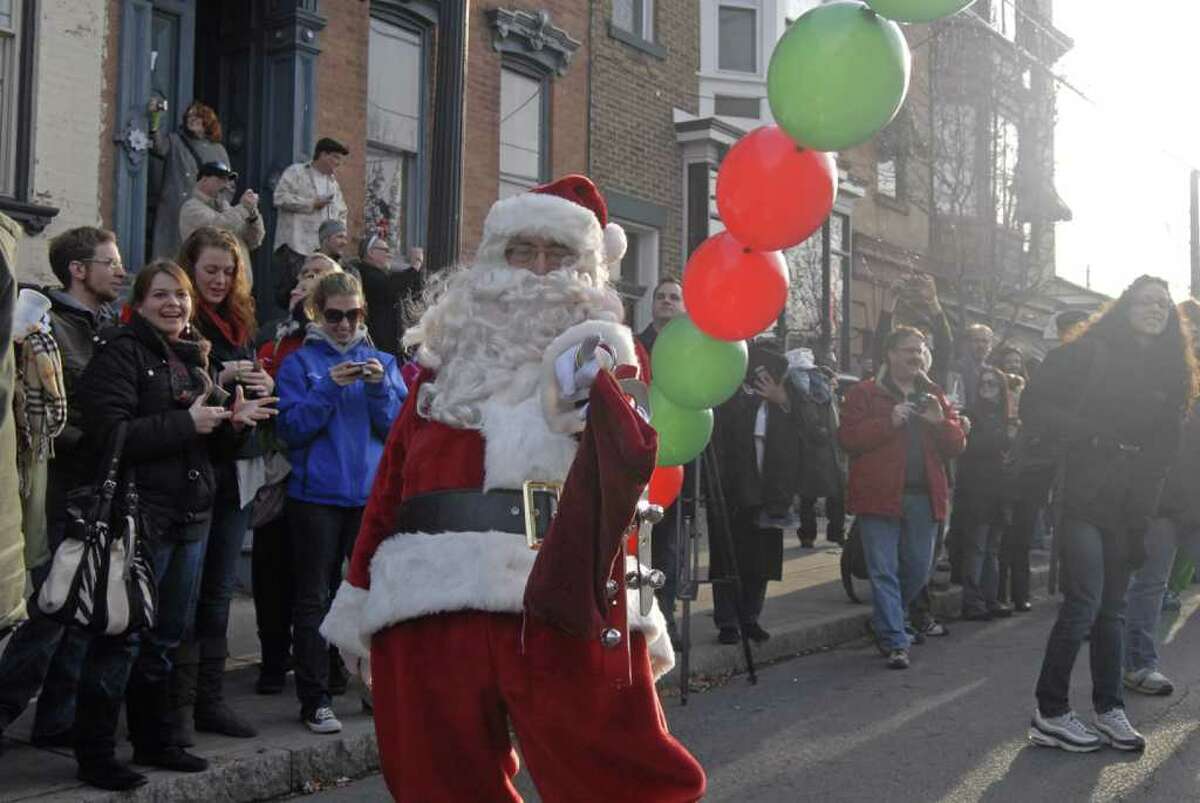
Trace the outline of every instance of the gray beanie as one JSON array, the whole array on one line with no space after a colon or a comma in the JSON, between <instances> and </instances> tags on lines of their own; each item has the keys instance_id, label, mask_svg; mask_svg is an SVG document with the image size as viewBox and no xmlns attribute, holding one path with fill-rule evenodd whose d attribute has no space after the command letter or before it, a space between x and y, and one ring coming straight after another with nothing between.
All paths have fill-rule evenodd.
<instances>
[{"instance_id":1,"label":"gray beanie","mask_svg":"<svg viewBox=\"0 0 1200 803\"><path fill-rule=\"evenodd\" d=\"M323 222L318 229L318 236L319 242L323 244L328 238L336 234L348 232L345 224L338 220L334 219L330 219Z\"/></svg>"}]
</instances>

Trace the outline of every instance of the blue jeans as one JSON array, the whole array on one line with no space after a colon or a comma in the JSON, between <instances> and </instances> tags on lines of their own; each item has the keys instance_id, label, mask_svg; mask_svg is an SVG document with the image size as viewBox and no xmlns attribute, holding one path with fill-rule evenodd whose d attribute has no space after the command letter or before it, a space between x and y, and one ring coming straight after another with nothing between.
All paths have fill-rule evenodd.
<instances>
[{"instance_id":1,"label":"blue jeans","mask_svg":"<svg viewBox=\"0 0 1200 803\"><path fill-rule=\"evenodd\" d=\"M79 631L64 626L40 614L34 599L30 599L27 605L30 617L13 635L0 660L0 731L17 719L41 688L32 734L34 742L52 739L70 730L75 718L76 692L88 644L88 638ZM49 545L52 550L62 541L66 521L52 519L48 524ZM32 570L34 589L40 588L49 572L52 562L45 562Z\"/></svg>"},{"instance_id":2,"label":"blue jeans","mask_svg":"<svg viewBox=\"0 0 1200 803\"><path fill-rule=\"evenodd\" d=\"M195 640L226 638L231 602L237 580L237 566L246 534L252 509L252 504L240 509L235 507L237 501L229 500L215 505L205 551L202 576L195 616L194 629Z\"/></svg>"},{"instance_id":3,"label":"blue jeans","mask_svg":"<svg viewBox=\"0 0 1200 803\"><path fill-rule=\"evenodd\" d=\"M1163 598L1177 550L1182 551L1194 560L1200 556L1197 541L1197 533L1185 533L1170 519L1160 518L1153 521L1145 536L1146 559L1144 564L1133 573L1128 590L1125 641L1124 668L1128 671L1158 668L1156 633L1161 615Z\"/></svg>"},{"instance_id":4,"label":"blue jeans","mask_svg":"<svg viewBox=\"0 0 1200 803\"><path fill-rule=\"evenodd\" d=\"M873 625L875 634L881 646L889 650L908 649L911 641L905 629L905 610L928 581L932 564L937 525L932 516L930 498L924 494L905 494L903 498L903 518L895 519L864 515L858 517L873 596Z\"/></svg>"},{"instance_id":5,"label":"blue jeans","mask_svg":"<svg viewBox=\"0 0 1200 803\"><path fill-rule=\"evenodd\" d=\"M1059 539L1063 564L1062 589L1064 596L1056 621L1050 633L1036 691L1039 710L1046 717L1060 716L1070 711L1069 684L1074 662L1085 638L1089 635L1090 665L1093 685L1092 696L1095 711L1101 714L1123 705L1121 678L1125 601L1130 575L1128 550L1118 536L1104 534L1092 524L1074 519L1064 519Z\"/></svg>"}]
</instances>

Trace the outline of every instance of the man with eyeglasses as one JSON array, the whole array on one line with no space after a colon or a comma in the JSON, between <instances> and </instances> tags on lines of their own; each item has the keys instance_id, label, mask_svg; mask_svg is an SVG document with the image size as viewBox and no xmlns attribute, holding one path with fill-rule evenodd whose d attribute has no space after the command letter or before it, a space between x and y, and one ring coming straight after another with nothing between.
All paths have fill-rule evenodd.
<instances>
[{"instance_id":1,"label":"man with eyeglasses","mask_svg":"<svg viewBox=\"0 0 1200 803\"><path fill-rule=\"evenodd\" d=\"M511 781L517 766L509 735L510 722L543 799L634 799L647 803L697 801L705 790L700 766L666 730L653 681L674 664L674 653L657 605L640 606L641 570L618 549L654 465L654 435L615 379L638 374L638 355L608 272L625 251L624 234L608 220L603 197L588 178L570 176L491 206L473 264L449 274L420 320L403 335L420 368L405 409L392 428L345 579L320 632L346 655L370 656L379 754L390 792L396 800L517 800Z\"/></svg>"},{"instance_id":2,"label":"man with eyeglasses","mask_svg":"<svg viewBox=\"0 0 1200 803\"><path fill-rule=\"evenodd\" d=\"M92 227L80 227L63 232L51 241L49 248L50 267L63 288L43 290L50 300L51 334L60 348L68 410L67 425L54 441L54 453L49 462L46 495L47 535L51 551L61 540L65 527L66 492L90 481L91 460L81 453L81 411L76 394L82 374L93 356L100 330L114 321L113 303L119 298L127 280L114 232ZM70 747L77 689L88 642L84 636L40 615L32 601L28 606L31 619L14 635L0 661L0 732L19 716L41 687L32 737L36 746ZM49 560L30 568L37 588L51 566Z\"/></svg>"}]
</instances>

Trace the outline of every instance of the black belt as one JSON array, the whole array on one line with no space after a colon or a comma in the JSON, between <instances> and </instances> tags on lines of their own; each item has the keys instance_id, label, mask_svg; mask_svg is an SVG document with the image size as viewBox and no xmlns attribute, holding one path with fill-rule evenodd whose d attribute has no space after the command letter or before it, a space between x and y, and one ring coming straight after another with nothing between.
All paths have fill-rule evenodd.
<instances>
[{"instance_id":1,"label":"black belt","mask_svg":"<svg viewBox=\"0 0 1200 803\"><path fill-rule=\"evenodd\" d=\"M493 490L488 492L470 491L446 491L423 494L408 498L399 507L397 513L397 532L436 534L451 532L485 532L492 531L528 535L526 527L526 495L524 491L508 490ZM557 493L538 488L529 494L537 527L536 537L543 535L557 507Z\"/></svg>"}]
</instances>

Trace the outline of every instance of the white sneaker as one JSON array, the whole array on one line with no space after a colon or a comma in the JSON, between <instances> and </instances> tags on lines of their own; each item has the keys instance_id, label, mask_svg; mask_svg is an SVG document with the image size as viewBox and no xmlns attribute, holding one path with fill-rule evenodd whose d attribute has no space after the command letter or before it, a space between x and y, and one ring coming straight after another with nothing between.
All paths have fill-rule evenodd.
<instances>
[{"instance_id":1,"label":"white sneaker","mask_svg":"<svg viewBox=\"0 0 1200 803\"><path fill-rule=\"evenodd\" d=\"M1103 743L1102 739L1071 711L1057 717L1044 717L1036 707L1028 735L1031 742L1040 746L1056 747L1073 752L1090 752L1100 749Z\"/></svg>"},{"instance_id":2,"label":"white sneaker","mask_svg":"<svg viewBox=\"0 0 1200 803\"><path fill-rule=\"evenodd\" d=\"M315 733L324 734L339 733L342 729L342 725L330 707L324 706L316 709L309 715L302 717L304 723L309 730Z\"/></svg>"},{"instance_id":3,"label":"white sneaker","mask_svg":"<svg viewBox=\"0 0 1200 803\"><path fill-rule=\"evenodd\" d=\"M1103 739L1115 748L1128 751L1143 751L1146 745L1145 738L1130 723L1123 708L1118 707L1101 714L1097 714L1094 719L1094 724Z\"/></svg>"},{"instance_id":4,"label":"white sneaker","mask_svg":"<svg viewBox=\"0 0 1200 803\"><path fill-rule=\"evenodd\" d=\"M1173 682L1157 670L1152 668L1144 668L1139 670L1128 671L1123 674L1123 683L1125 687L1143 694L1155 696L1166 696L1172 694L1174 690Z\"/></svg>"}]
</instances>

